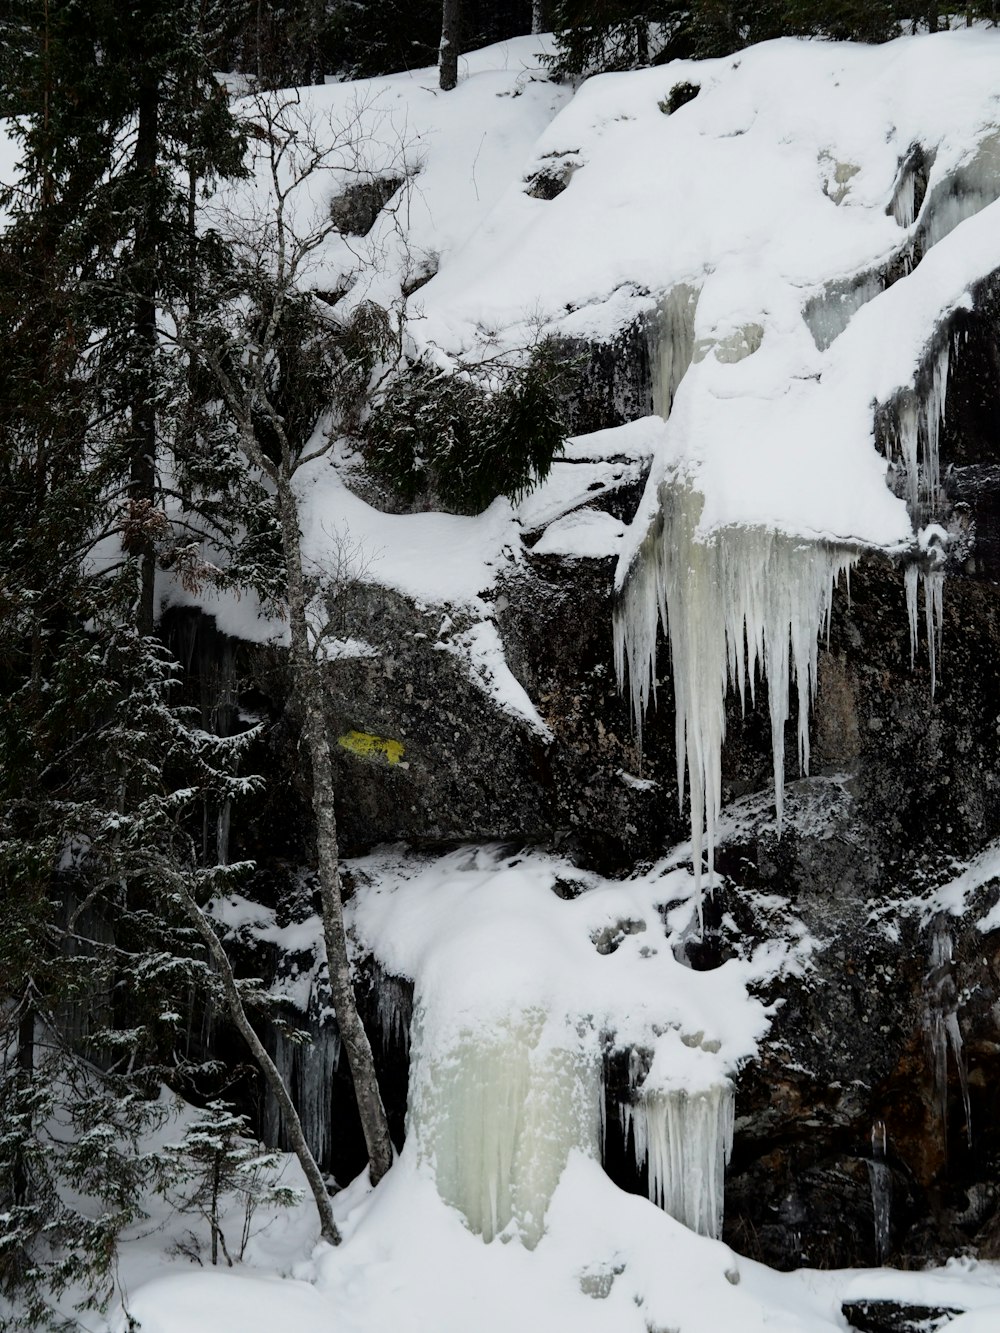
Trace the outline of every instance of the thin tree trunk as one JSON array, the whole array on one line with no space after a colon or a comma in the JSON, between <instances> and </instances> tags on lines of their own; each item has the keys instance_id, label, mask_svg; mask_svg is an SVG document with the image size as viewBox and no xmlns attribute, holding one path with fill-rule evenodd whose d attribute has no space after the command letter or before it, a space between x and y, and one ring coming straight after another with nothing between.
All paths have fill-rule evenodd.
<instances>
[{"instance_id":1,"label":"thin tree trunk","mask_svg":"<svg viewBox=\"0 0 1000 1333\"><path fill-rule=\"evenodd\" d=\"M337 1021L348 1058L368 1154L372 1184L378 1183L392 1165L393 1151L375 1069L370 1042L358 1012L351 973L343 915L338 838L334 802L334 781L320 676L309 646L306 613L306 593L302 569L298 512L289 477L282 471L277 478L277 496L287 574L293 687L303 710L303 733L312 767L312 802L316 825L317 859L329 975Z\"/></svg>"},{"instance_id":2,"label":"thin tree trunk","mask_svg":"<svg viewBox=\"0 0 1000 1333\"><path fill-rule=\"evenodd\" d=\"M532 34L539 34L547 31L546 12L545 0L532 0L532 11L531 30Z\"/></svg>"},{"instance_id":3,"label":"thin tree trunk","mask_svg":"<svg viewBox=\"0 0 1000 1333\"><path fill-rule=\"evenodd\" d=\"M26 983L21 1003L21 1012L18 1022L17 1048L15 1062L17 1068L24 1080L25 1089L29 1090L34 1072L35 1014L30 983ZM29 1203L31 1194L30 1177L23 1158L18 1153L15 1160L11 1183L14 1202L20 1204ZM29 1109L25 1113L27 1130L31 1131L33 1118ZM0 1201L4 1195L0 1190Z\"/></svg>"},{"instance_id":4,"label":"thin tree trunk","mask_svg":"<svg viewBox=\"0 0 1000 1333\"><path fill-rule=\"evenodd\" d=\"M154 396L156 344L156 184L159 92L155 76L144 74L139 90L135 168L144 196L136 234L137 282L138 291L135 317L136 379L132 410L132 445L130 495L132 501L130 547L140 560L140 584L137 601L136 621L140 634L149 635L153 631L155 555L152 528L156 478L156 417Z\"/></svg>"},{"instance_id":5,"label":"thin tree trunk","mask_svg":"<svg viewBox=\"0 0 1000 1333\"><path fill-rule=\"evenodd\" d=\"M193 923L205 942L220 975L233 1022L246 1041L277 1102L285 1128L312 1192L320 1218L322 1238L332 1245L340 1244L340 1235L334 1219L330 1197L318 1166L306 1140L299 1116L280 1074L248 1019L228 956L209 922L184 885L179 884L179 895Z\"/></svg>"},{"instance_id":6,"label":"thin tree trunk","mask_svg":"<svg viewBox=\"0 0 1000 1333\"><path fill-rule=\"evenodd\" d=\"M439 52L439 81L441 90L450 91L456 87L458 79L457 66L461 48L461 0L443 0L442 13L442 31Z\"/></svg>"}]
</instances>

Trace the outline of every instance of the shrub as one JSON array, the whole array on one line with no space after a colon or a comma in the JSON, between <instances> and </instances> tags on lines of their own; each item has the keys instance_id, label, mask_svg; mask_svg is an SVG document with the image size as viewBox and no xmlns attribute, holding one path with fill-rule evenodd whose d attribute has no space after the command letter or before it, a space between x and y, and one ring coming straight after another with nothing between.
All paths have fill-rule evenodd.
<instances>
[{"instance_id":1,"label":"shrub","mask_svg":"<svg viewBox=\"0 0 1000 1333\"><path fill-rule=\"evenodd\" d=\"M409 503L424 495L437 506L458 513L479 513L501 494L514 503L546 476L565 436L562 402L562 380L565 374L549 343L539 343L523 367L495 364L449 374L420 361L396 378L369 415L362 445L370 470Z\"/></svg>"}]
</instances>

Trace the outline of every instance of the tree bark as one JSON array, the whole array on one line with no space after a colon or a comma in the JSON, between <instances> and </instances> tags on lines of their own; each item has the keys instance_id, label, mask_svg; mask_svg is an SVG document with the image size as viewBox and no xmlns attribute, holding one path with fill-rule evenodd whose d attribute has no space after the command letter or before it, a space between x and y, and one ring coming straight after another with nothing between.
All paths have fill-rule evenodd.
<instances>
[{"instance_id":1,"label":"tree bark","mask_svg":"<svg viewBox=\"0 0 1000 1333\"><path fill-rule=\"evenodd\" d=\"M193 923L203 939L220 975L233 1022L246 1041L276 1100L294 1152L302 1167L319 1212L322 1239L333 1245L338 1245L341 1238L334 1219L330 1197L318 1166L305 1138L300 1119L280 1074L248 1019L228 956L210 923L184 885L179 885L179 895Z\"/></svg>"},{"instance_id":2,"label":"tree bark","mask_svg":"<svg viewBox=\"0 0 1000 1333\"><path fill-rule=\"evenodd\" d=\"M324 934L331 988L338 1025L349 1063L369 1158L371 1183L377 1184L392 1164L393 1150L377 1079L370 1043L358 1011L351 973L343 911L333 774L320 674L309 645L298 511L289 475L282 468L277 479L277 497L287 575L293 686L303 712L303 734L312 769L312 803L316 824L317 866L320 883Z\"/></svg>"},{"instance_id":3,"label":"tree bark","mask_svg":"<svg viewBox=\"0 0 1000 1333\"><path fill-rule=\"evenodd\" d=\"M461 52L461 0L443 0L442 13L442 31L439 52L439 81L441 90L450 91L456 87L458 79L457 66L458 58Z\"/></svg>"},{"instance_id":4,"label":"tree bark","mask_svg":"<svg viewBox=\"0 0 1000 1333\"><path fill-rule=\"evenodd\" d=\"M539 34L547 31L546 9L545 0L532 0L532 11L531 30L532 34Z\"/></svg>"},{"instance_id":5,"label":"tree bark","mask_svg":"<svg viewBox=\"0 0 1000 1333\"><path fill-rule=\"evenodd\" d=\"M155 77L144 73L139 90L135 168L143 194L135 240L137 290L135 320L135 382L132 409L132 434L128 547L138 556L140 569L136 614L136 626L143 636L153 633L155 553L152 523L156 481L155 361L157 341L156 316L156 191L159 91Z\"/></svg>"}]
</instances>

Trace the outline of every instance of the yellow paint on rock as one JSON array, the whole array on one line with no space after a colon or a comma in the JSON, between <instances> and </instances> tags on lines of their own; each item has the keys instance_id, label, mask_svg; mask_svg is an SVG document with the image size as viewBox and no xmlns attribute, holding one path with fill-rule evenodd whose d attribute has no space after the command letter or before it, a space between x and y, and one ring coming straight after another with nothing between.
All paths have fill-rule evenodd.
<instances>
[{"instance_id":1,"label":"yellow paint on rock","mask_svg":"<svg viewBox=\"0 0 1000 1333\"><path fill-rule=\"evenodd\" d=\"M400 762L405 751L402 743L397 740L353 730L338 738L338 745L360 758L367 759L385 759L390 766Z\"/></svg>"}]
</instances>

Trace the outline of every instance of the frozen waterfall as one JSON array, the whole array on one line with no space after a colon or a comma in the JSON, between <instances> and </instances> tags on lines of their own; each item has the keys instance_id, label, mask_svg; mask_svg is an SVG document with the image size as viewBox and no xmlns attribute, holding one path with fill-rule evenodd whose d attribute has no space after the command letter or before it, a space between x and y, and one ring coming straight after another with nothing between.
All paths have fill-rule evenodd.
<instances>
[{"instance_id":1,"label":"frozen waterfall","mask_svg":"<svg viewBox=\"0 0 1000 1333\"><path fill-rule=\"evenodd\" d=\"M529 1249L541 1239L547 1207L573 1148L595 1157L600 1157L600 1068L595 1045L577 1036L568 1025L547 1023L542 1011L519 1012L487 1028L465 1028L447 1046L429 1042L427 1015L418 1012L413 1023L411 1078L406 1134L414 1139L419 1156L431 1166L441 1198L461 1211L471 1229L488 1242L511 1225Z\"/></svg>"},{"instance_id":2,"label":"frozen waterfall","mask_svg":"<svg viewBox=\"0 0 1000 1333\"><path fill-rule=\"evenodd\" d=\"M707 851L710 884L714 865L715 833L722 800L721 755L725 732L727 690L734 684L745 708L747 691L753 701L758 676L768 682L777 820L781 824L784 775L784 728L790 714L791 681L795 680L798 712L798 756L803 773L809 770L809 709L815 694L819 634L828 628L833 590L841 574L848 574L859 555L855 549L794 538L758 527L728 527L703 539L697 532L703 498L689 485L666 482L660 488L660 512L637 553L616 608L614 629L617 675L623 686L627 674L637 729L656 686L656 645L658 625L662 620L670 645L674 689L678 791L682 801L686 767L690 791L692 851L695 874L700 886L703 848Z\"/></svg>"}]
</instances>

